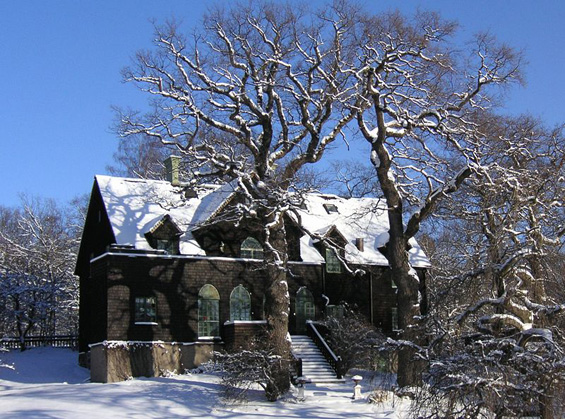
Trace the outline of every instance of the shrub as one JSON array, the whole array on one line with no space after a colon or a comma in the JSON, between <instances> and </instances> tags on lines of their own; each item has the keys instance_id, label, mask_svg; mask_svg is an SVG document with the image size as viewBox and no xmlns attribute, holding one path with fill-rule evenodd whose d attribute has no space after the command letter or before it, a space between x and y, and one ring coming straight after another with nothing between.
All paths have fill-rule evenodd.
<instances>
[{"instance_id":1,"label":"shrub","mask_svg":"<svg viewBox=\"0 0 565 419\"><path fill-rule=\"evenodd\" d=\"M215 370L220 372L225 390L225 397L232 400L241 401L246 399L248 391L259 385L265 392L266 398L270 401L276 401L287 390L281 388L277 379L279 370L284 367L284 363L288 363L289 359L284 359L279 356L275 355L273 350L263 341L253 340L248 347L234 352L214 352L214 362Z\"/></svg>"},{"instance_id":2,"label":"shrub","mask_svg":"<svg viewBox=\"0 0 565 419\"><path fill-rule=\"evenodd\" d=\"M342 359L344 372L352 368L358 368L374 370L389 370L388 356L383 350L387 338L381 331L373 326L363 315L348 307L344 308L343 316L329 316L322 322L328 329L328 333L327 339L330 346Z\"/></svg>"}]
</instances>

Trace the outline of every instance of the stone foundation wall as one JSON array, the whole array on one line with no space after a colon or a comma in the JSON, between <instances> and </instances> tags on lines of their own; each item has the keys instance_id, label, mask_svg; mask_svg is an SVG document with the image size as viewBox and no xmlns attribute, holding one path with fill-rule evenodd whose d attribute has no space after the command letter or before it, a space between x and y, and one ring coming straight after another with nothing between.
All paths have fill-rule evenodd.
<instances>
[{"instance_id":1,"label":"stone foundation wall","mask_svg":"<svg viewBox=\"0 0 565 419\"><path fill-rule=\"evenodd\" d=\"M131 377L155 377L162 376L172 373L183 373L187 370L195 368L211 359L214 351L221 349L221 344L213 342L179 343L149 342L106 341L91 346L90 358L91 372L91 381L106 383L124 381Z\"/></svg>"}]
</instances>

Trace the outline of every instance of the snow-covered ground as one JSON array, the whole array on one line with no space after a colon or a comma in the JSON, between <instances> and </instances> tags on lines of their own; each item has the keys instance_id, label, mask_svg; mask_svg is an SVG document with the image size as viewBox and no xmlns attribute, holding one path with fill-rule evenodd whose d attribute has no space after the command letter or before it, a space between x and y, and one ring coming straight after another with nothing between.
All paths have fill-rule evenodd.
<instances>
[{"instance_id":1,"label":"snow-covered ground","mask_svg":"<svg viewBox=\"0 0 565 419\"><path fill-rule=\"evenodd\" d=\"M408 405L399 399L391 397L384 403L375 404L366 402L370 386L365 383L363 399L352 400L352 383L324 385L307 385L305 392L306 399L299 402L293 394L272 404L266 401L260 390L250 395L248 402L241 404L226 404L221 398L222 390L217 376L206 374L192 374L175 376L167 378L141 378L119 383L107 384L89 383L89 371L76 365L77 353L66 349L39 348L22 352L0 352L0 416L5 419L22 418L200 418L247 418L251 419L290 418L399 418Z\"/></svg>"}]
</instances>

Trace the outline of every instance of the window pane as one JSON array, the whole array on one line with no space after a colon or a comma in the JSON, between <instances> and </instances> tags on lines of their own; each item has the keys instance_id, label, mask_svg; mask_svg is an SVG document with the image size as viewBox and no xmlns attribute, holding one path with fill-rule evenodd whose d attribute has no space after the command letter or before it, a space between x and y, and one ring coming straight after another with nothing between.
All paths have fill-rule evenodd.
<instances>
[{"instance_id":1,"label":"window pane","mask_svg":"<svg viewBox=\"0 0 565 419\"><path fill-rule=\"evenodd\" d=\"M219 293L213 285L206 284L201 289L199 293L198 306L198 333L199 337L212 337L219 336Z\"/></svg>"},{"instance_id":2,"label":"window pane","mask_svg":"<svg viewBox=\"0 0 565 419\"><path fill-rule=\"evenodd\" d=\"M257 240L252 237L248 237L243 241L241 245L240 254L242 258L246 258L263 259L263 249L261 244Z\"/></svg>"},{"instance_id":3,"label":"window pane","mask_svg":"<svg viewBox=\"0 0 565 419\"><path fill-rule=\"evenodd\" d=\"M391 309L391 318L392 330L397 330L399 329L398 320L398 309L395 307Z\"/></svg>"},{"instance_id":4,"label":"window pane","mask_svg":"<svg viewBox=\"0 0 565 419\"><path fill-rule=\"evenodd\" d=\"M335 249L326 249L326 271L330 273L341 273L341 263L334 250Z\"/></svg>"},{"instance_id":5,"label":"window pane","mask_svg":"<svg viewBox=\"0 0 565 419\"><path fill-rule=\"evenodd\" d=\"M156 301L155 297L135 297L135 307L134 322L156 322Z\"/></svg>"},{"instance_id":6,"label":"window pane","mask_svg":"<svg viewBox=\"0 0 565 419\"><path fill-rule=\"evenodd\" d=\"M234 321L235 320L251 320L251 300L249 292L241 285L238 285L232 292L230 298L230 320Z\"/></svg>"}]
</instances>

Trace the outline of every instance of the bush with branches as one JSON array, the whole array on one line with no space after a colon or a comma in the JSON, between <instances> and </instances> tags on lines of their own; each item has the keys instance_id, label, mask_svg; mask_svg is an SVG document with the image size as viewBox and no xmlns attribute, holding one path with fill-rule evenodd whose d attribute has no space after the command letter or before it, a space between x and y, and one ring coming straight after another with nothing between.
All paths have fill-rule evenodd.
<instances>
[{"instance_id":1,"label":"bush with branches","mask_svg":"<svg viewBox=\"0 0 565 419\"><path fill-rule=\"evenodd\" d=\"M264 390L266 398L270 401L275 401L288 390L279 386L276 378L282 369L287 370L290 360L277 355L267 340L253 339L248 346L232 352L214 352L213 369L220 373L225 391L225 398L238 401L247 399L247 393L258 386Z\"/></svg>"},{"instance_id":2,"label":"bush with branches","mask_svg":"<svg viewBox=\"0 0 565 419\"><path fill-rule=\"evenodd\" d=\"M388 361L390 357L384 349L384 346L387 338L381 331L373 326L368 319L353 308L345 306L343 316L329 316L321 323L328 329L327 339L330 346L338 356L342 357L342 367L345 372L352 368L375 369L389 369Z\"/></svg>"}]
</instances>

